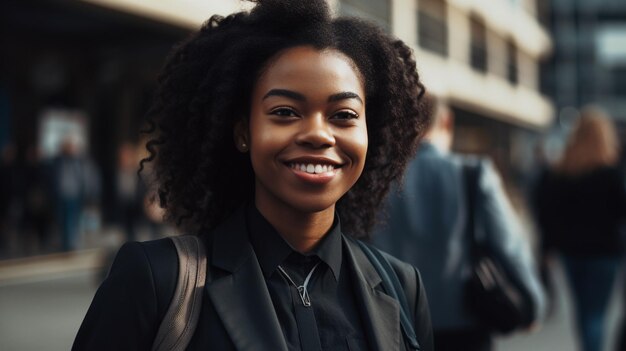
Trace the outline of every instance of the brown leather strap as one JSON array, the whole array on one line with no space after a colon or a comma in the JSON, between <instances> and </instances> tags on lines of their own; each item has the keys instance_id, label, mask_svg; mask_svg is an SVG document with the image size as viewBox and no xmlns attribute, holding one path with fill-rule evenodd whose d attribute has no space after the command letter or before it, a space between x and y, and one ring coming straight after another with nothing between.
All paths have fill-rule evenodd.
<instances>
[{"instance_id":1,"label":"brown leather strap","mask_svg":"<svg viewBox=\"0 0 626 351\"><path fill-rule=\"evenodd\" d=\"M179 272L177 285L168 309L162 321L152 346L152 351L160 351L183 350L187 347L195 331L200 314L203 290L205 285L207 260L203 242L196 236L184 235L169 238L174 242L179 257Z\"/></svg>"}]
</instances>

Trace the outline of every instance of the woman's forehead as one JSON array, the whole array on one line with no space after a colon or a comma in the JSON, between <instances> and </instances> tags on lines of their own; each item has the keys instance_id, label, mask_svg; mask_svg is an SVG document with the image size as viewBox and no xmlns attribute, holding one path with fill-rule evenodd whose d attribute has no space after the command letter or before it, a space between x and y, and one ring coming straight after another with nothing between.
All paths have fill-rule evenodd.
<instances>
[{"instance_id":1,"label":"woman's forehead","mask_svg":"<svg viewBox=\"0 0 626 351\"><path fill-rule=\"evenodd\" d=\"M340 51L333 49L325 49L321 50L310 46L298 46L281 51L272 59L259 77L255 85L257 89L268 89L272 86L284 84L294 87L300 87L308 89L323 88L353 91L364 98L364 90L362 78L351 59Z\"/></svg>"}]
</instances>

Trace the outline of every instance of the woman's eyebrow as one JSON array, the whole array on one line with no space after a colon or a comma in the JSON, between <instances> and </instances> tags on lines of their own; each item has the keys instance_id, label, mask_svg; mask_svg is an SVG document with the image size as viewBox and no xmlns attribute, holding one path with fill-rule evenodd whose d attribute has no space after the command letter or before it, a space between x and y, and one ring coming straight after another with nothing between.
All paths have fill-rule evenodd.
<instances>
[{"instance_id":1,"label":"woman's eyebrow","mask_svg":"<svg viewBox=\"0 0 626 351\"><path fill-rule=\"evenodd\" d=\"M335 94L331 95L328 99L328 102L334 102L347 99L355 99L362 103L363 105L363 101L359 95L355 93L351 92L343 92Z\"/></svg>"},{"instance_id":2,"label":"woman's eyebrow","mask_svg":"<svg viewBox=\"0 0 626 351\"><path fill-rule=\"evenodd\" d=\"M269 97L274 96L281 96L293 99L299 101L307 101L306 97L302 94L291 90L283 89L273 89L264 95L263 100ZM330 95L327 101L332 102L349 99L355 99L362 103L363 105L363 101L359 95L355 93L351 92L341 92L336 94Z\"/></svg>"},{"instance_id":3,"label":"woman's eyebrow","mask_svg":"<svg viewBox=\"0 0 626 351\"><path fill-rule=\"evenodd\" d=\"M285 89L273 89L264 95L263 100L271 96L281 96L289 98L300 101L306 101L306 97L304 95L297 92Z\"/></svg>"}]
</instances>

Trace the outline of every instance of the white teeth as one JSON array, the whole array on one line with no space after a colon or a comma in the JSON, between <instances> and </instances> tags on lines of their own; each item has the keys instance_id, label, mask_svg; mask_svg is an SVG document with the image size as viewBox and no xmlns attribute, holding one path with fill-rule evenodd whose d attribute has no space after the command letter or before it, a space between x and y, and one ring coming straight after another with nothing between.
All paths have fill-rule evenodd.
<instances>
[{"instance_id":1,"label":"white teeth","mask_svg":"<svg viewBox=\"0 0 626 351\"><path fill-rule=\"evenodd\" d=\"M310 174L320 174L334 171L334 167L333 165L319 164L301 164L293 163L289 166L293 169L299 170Z\"/></svg>"}]
</instances>

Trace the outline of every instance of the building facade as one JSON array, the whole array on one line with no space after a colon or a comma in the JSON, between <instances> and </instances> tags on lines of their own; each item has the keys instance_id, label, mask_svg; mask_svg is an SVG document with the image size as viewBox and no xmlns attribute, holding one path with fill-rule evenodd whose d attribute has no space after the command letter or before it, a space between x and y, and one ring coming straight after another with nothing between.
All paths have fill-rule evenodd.
<instances>
[{"instance_id":1,"label":"building facade","mask_svg":"<svg viewBox=\"0 0 626 351\"><path fill-rule=\"evenodd\" d=\"M159 69L170 48L215 13L225 15L252 6L249 2L234 0L75 0L71 1L22 0L3 1L0 7L0 41L5 49L0 56L0 147L13 143L23 155L29 147L48 147L53 155L55 130L78 119L85 146L102 171L104 204L112 186L116 163L116 148L125 141L139 141L138 131L144 123L144 117ZM553 49L551 39L538 21L534 0L328 0L338 14L363 16L379 23L388 31L402 39L414 49L419 71L430 92L447 100L456 113L457 135L455 147L458 151L491 154L507 179L513 180L527 169L531 150L528 141L550 124L554 114L553 104L539 92L539 61Z\"/></svg>"},{"instance_id":2,"label":"building facade","mask_svg":"<svg viewBox=\"0 0 626 351\"><path fill-rule=\"evenodd\" d=\"M543 8L545 25L549 27L554 39L554 53L544 71L544 91L553 97L561 124L567 124L570 117L578 109L588 104L596 104L601 106L621 124L626 123L626 2L619 0L553 0L546 3Z\"/></svg>"},{"instance_id":3,"label":"building facade","mask_svg":"<svg viewBox=\"0 0 626 351\"><path fill-rule=\"evenodd\" d=\"M534 156L534 145L540 134L553 123L555 112L553 103L541 91L540 77L542 61L549 57L553 48L551 37L540 21L541 9L536 7L539 3L532 0L339 0L333 2L340 13L367 17L381 24L414 48L419 71L430 92L448 101L456 114L457 133L454 147L457 151L490 155L496 162L508 182L520 184L535 165Z\"/></svg>"}]
</instances>

